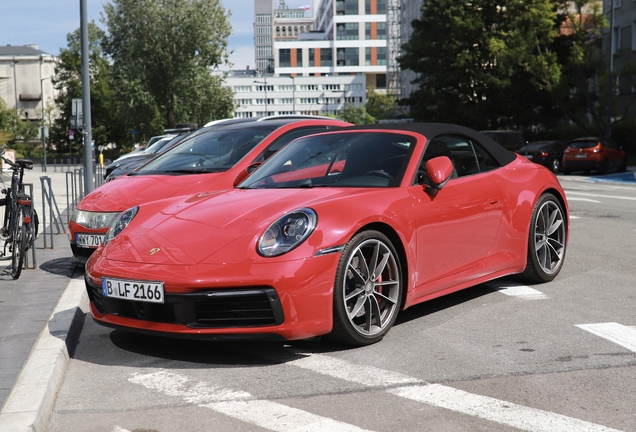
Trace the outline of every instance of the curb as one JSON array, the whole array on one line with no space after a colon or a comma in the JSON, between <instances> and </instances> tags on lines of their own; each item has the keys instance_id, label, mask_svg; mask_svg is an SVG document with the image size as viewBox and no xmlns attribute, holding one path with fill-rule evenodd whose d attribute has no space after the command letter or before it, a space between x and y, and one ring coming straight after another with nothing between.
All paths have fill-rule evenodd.
<instances>
[{"instance_id":1,"label":"curb","mask_svg":"<svg viewBox=\"0 0 636 432\"><path fill-rule=\"evenodd\" d=\"M10 393L0 411L0 432L37 432L44 431L60 385L62 384L70 357L73 353L78 341L88 307L88 298L82 277L70 280L37 340Z\"/></svg>"}]
</instances>

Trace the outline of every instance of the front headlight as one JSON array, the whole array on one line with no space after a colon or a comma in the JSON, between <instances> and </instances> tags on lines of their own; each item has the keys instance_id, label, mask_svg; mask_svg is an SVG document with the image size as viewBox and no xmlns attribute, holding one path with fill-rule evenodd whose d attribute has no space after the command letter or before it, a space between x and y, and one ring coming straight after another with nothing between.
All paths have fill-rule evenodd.
<instances>
[{"instance_id":1,"label":"front headlight","mask_svg":"<svg viewBox=\"0 0 636 432\"><path fill-rule=\"evenodd\" d=\"M260 255L267 257L275 257L287 253L299 245L312 233L316 226L317 222L317 216L314 210L307 208L303 208L294 211L282 217L271 225L260 238L258 243L257 250Z\"/></svg>"},{"instance_id":2,"label":"front headlight","mask_svg":"<svg viewBox=\"0 0 636 432\"><path fill-rule=\"evenodd\" d=\"M133 219L137 213L139 208L140 207L136 206L125 211L121 213L117 219L113 222L105 236L104 241L104 245L108 244L108 242L118 235Z\"/></svg>"},{"instance_id":3,"label":"front headlight","mask_svg":"<svg viewBox=\"0 0 636 432\"><path fill-rule=\"evenodd\" d=\"M72 214L71 220L78 224L90 229L102 229L110 226L120 213L121 212L92 212L75 209Z\"/></svg>"}]
</instances>

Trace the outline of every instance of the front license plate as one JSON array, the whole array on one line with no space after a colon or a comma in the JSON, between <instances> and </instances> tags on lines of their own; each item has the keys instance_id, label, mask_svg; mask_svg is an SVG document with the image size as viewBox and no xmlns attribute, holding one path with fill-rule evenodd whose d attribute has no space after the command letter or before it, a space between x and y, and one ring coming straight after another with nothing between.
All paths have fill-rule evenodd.
<instances>
[{"instance_id":1,"label":"front license plate","mask_svg":"<svg viewBox=\"0 0 636 432\"><path fill-rule=\"evenodd\" d=\"M164 289L163 282L125 280L102 277L102 293L104 297L107 297L138 301L157 303L164 303Z\"/></svg>"},{"instance_id":2,"label":"front license plate","mask_svg":"<svg viewBox=\"0 0 636 432\"><path fill-rule=\"evenodd\" d=\"M587 158L587 155L585 154L578 154L574 155L574 158Z\"/></svg>"},{"instance_id":3,"label":"front license plate","mask_svg":"<svg viewBox=\"0 0 636 432\"><path fill-rule=\"evenodd\" d=\"M95 234L81 234L77 233L76 236L76 246L84 248L96 248L103 242L105 235Z\"/></svg>"}]
</instances>

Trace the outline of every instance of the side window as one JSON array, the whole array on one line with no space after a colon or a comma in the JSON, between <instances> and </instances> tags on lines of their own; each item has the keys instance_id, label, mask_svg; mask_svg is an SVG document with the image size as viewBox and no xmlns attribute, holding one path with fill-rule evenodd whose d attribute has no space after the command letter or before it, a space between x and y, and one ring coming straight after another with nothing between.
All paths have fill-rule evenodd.
<instances>
[{"instance_id":1,"label":"side window","mask_svg":"<svg viewBox=\"0 0 636 432\"><path fill-rule=\"evenodd\" d=\"M456 135L443 135L432 139L428 145L421 162L420 167L420 171L425 171L425 165L428 160L438 156L446 156L450 158L453 163L455 169L452 178L475 174L492 170L500 166L494 158L478 143L470 138Z\"/></svg>"},{"instance_id":2,"label":"side window","mask_svg":"<svg viewBox=\"0 0 636 432\"><path fill-rule=\"evenodd\" d=\"M315 133L324 132L330 129L326 126L316 126L312 127L307 127L291 131L283 135L276 140L255 159L254 162L263 162L271 157L275 153L287 144L297 138Z\"/></svg>"}]
</instances>

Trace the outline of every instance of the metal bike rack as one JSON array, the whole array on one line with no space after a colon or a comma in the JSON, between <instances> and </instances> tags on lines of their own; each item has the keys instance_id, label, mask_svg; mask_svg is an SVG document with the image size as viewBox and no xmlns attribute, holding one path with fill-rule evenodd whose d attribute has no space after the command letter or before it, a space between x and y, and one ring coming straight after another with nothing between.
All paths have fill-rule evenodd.
<instances>
[{"instance_id":1,"label":"metal bike rack","mask_svg":"<svg viewBox=\"0 0 636 432\"><path fill-rule=\"evenodd\" d=\"M41 176L40 178L42 189L42 221L44 238L44 249L48 248L47 243L47 234L50 235L51 246L49 248L54 249L53 232L53 224L55 224L58 235L62 232L66 233L66 232L58 206L52 189L50 176ZM47 204L51 222L47 230Z\"/></svg>"},{"instance_id":2,"label":"metal bike rack","mask_svg":"<svg viewBox=\"0 0 636 432\"><path fill-rule=\"evenodd\" d=\"M31 251L32 261L31 266L29 263L29 254L27 253L24 258L23 268L28 269L35 269L37 265L35 249L35 237L32 235L31 240L29 247ZM34 217L35 208L34 204L33 193L33 183L22 183L22 193L24 193L31 197L31 201L30 208L32 217Z\"/></svg>"}]
</instances>

